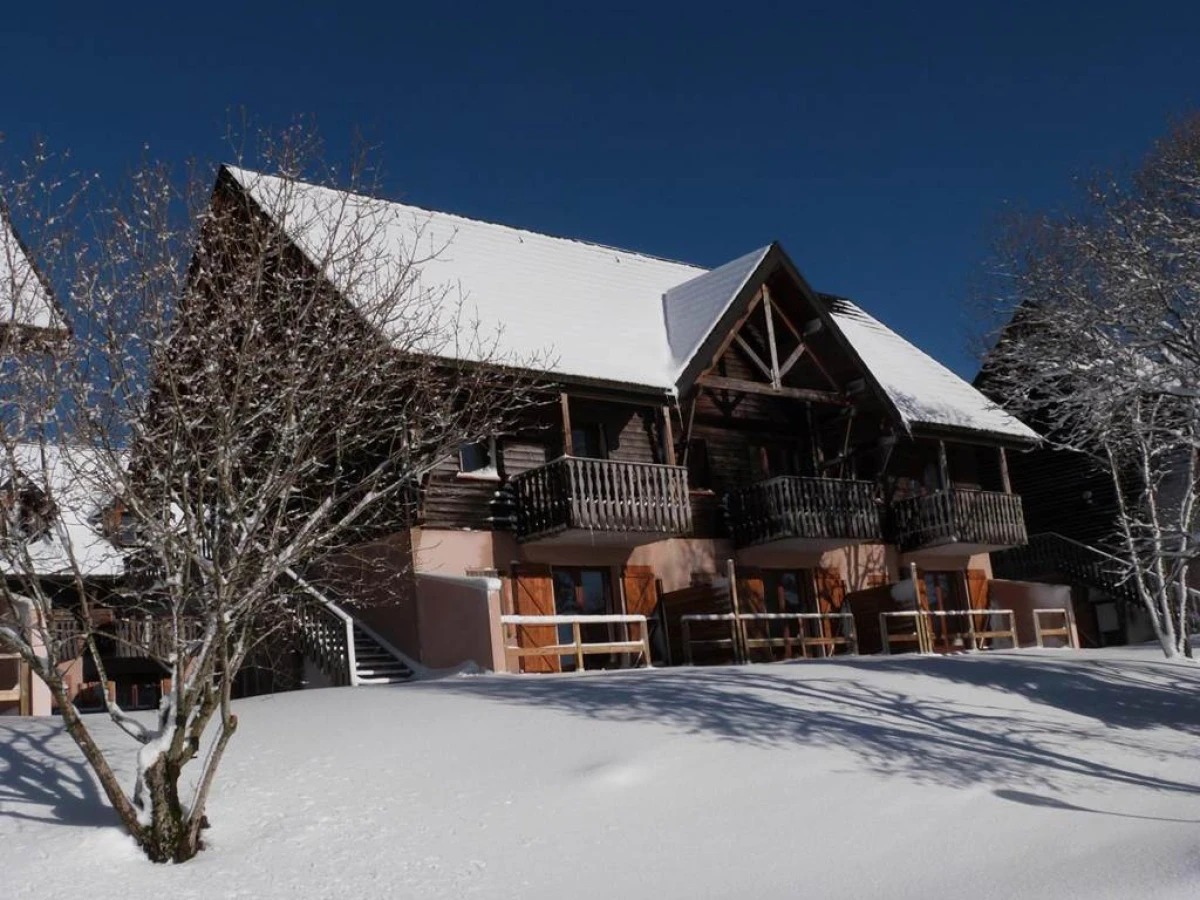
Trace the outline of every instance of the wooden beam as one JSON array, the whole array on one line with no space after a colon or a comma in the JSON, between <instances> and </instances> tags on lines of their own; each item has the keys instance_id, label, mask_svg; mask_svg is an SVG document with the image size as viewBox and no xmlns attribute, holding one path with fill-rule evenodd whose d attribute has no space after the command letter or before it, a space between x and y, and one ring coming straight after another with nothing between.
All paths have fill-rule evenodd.
<instances>
[{"instance_id":1,"label":"wooden beam","mask_svg":"<svg viewBox=\"0 0 1200 900\"><path fill-rule=\"evenodd\" d=\"M1003 492L1007 494L1012 494L1012 488L1007 461L1006 449L1002 446L998 448L999 465L1002 483Z\"/></svg>"},{"instance_id":2,"label":"wooden beam","mask_svg":"<svg viewBox=\"0 0 1200 900\"><path fill-rule=\"evenodd\" d=\"M771 368L763 361L745 339L739 334L735 336L735 342L747 355L766 377L774 382Z\"/></svg>"},{"instance_id":3,"label":"wooden beam","mask_svg":"<svg viewBox=\"0 0 1200 900\"><path fill-rule=\"evenodd\" d=\"M773 305L768 287L764 284L762 288L763 302L767 332L767 340L770 357L770 376L772 384L778 389L781 385L781 377L772 309Z\"/></svg>"},{"instance_id":4,"label":"wooden beam","mask_svg":"<svg viewBox=\"0 0 1200 900\"><path fill-rule=\"evenodd\" d=\"M733 325L730 332L718 347L709 360L707 368L702 371L701 376L711 371L718 363L725 352L729 349L737 334L753 313L762 298L762 292L758 291L754 295L745 312Z\"/></svg>"},{"instance_id":5,"label":"wooden beam","mask_svg":"<svg viewBox=\"0 0 1200 900\"><path fill-rule=\"evenodd\" d=\"M573 456L573 443L570 413L569 396L565 391L560 394L560 402L562 415L563 437L563 451L565 456Z\"/></svg>"},{"instance_id":6,"label":"wooden beam","mask_svg":"<svg viewBox=\"0 0 1200 900\"><path fill-rule=\"evenodd\" d=\"M946 447L944 441L938 441L938 455L939 475L942 489L949 489L951 486Z\"/></svg>"},{"instance_id":7,"label":"wooden beam","mask_svg":"<svg viewBox=\"0 0 1200 900\"><path fill-rule=\"evenodd\" d=\"M676 465L676 460L670 409L670 406L662 406L662 412L664 427L663 438L665 446L664 449L664 461L669 465Z\"/></svg>"},{"instance_id":8,"label":"wooden beam","mask_svg":"<svg viewBox=\"0 0 1200 900\"><path fill-rule=\"evenodd\" d=\"M807 348L804 343L800 343L784 363L780 367L780 377L786 375L805 353Z\"/></svg>"},{"instance_id":9,"label":"wooden beam","mask_svg":"<svg viewBox=\"0 0 1200 900\"><path fill-rule=\"evenodd\" d=\"M842 406L850 405L849 401L841 395L833 392L796 388L785 386L775 386L733 378L709 375L701 376L700 383L707 387L761 395L776 396L792 399Z\"/></svg>"}]
</instances>

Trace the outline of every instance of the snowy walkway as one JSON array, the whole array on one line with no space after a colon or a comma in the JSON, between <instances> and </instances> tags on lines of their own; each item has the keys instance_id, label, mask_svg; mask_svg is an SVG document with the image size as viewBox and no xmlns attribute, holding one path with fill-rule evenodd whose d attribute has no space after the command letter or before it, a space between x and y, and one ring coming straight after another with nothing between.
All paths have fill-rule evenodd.
<instances>
[{"instance_id":1,"label":"snowy walkway","mask_svg":"<svg viewBox=\"0 0 1200 900\"><path fill-rule=\"evenodd\" d=\"M1077 653L1031 651L952 658L895 657L721 669L643 671L554 678L488 676L395 687L327 690L244 701L239 729L211 807L210 851L183 867L144 864L112 821L69 741L51 720L0 720L0 898L82 894L90 898L211 897L283 898L504 897L762 897L1180 898L1200 896L1200 667L1167 664L1147 649Z\"/></svg>"}]
</instances>

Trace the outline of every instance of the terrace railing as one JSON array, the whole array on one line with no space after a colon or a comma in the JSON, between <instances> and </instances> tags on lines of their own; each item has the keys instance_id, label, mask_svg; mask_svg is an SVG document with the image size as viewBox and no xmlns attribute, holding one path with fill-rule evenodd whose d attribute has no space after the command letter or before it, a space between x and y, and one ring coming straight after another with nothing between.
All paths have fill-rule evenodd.
<instances>
[{"instance_id":1,"label":"terrace railing","mask_svg":"<svg viewBox=\"0 0 1200 900\"><path fill-rule=\"evenodd\" d=\"M510 481L516 507L517 535L520 540L537 539L572 530L643 535L676 536L690 534L692 526L686 467L573 457L562 457L553 462L517 475Z\"/></svg>"},{"instance_id":2,"label":"terrace railing","mask_svg":"<svg viewBox=\"0 0 1200 900\"><path fill-rule=\"evenodd\" d=\"M952 543L1008 547L1023 545L1027 540L1021 497L1015 494L963 489L951 489L895 501L891 507L891 521L895 541L902 553Z\"/></svg>"},{"instance_id":3,"label":"terrace railing","mask_svg":"<svg viewBox=\"0 0 1200 900\"><path fill-rule=\"evenodd\" d=\"M786 539L844 540L848 543L881 540L882 530L874 483L866 481L779 476L731 492L726 498L726 512L729 529L736 546L748 546Z\"/></svg>"}]
</instances>

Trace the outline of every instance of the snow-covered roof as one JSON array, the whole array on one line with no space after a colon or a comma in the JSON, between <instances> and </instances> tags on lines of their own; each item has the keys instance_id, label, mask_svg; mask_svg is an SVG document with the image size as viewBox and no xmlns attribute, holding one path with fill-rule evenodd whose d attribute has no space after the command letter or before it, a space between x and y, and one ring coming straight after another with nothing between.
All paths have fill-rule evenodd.
<instances>
[{"instance_id":1,"label":"snow-covered roof","mask_svg":"<svg viewBox=\"0 0 1200 900\"><path fill-rule=\"evenodd\" d=\"M0 324L12 324L33 328L52 330L64 330L64 324L46 286L36 271L25 248L19 240L6 215L0 214Z\"/></svg>"},{"instance_id":2,"label":"snow-covered roof","mask_svg":"<svg viewBox=\"0 0 1200 900\"><path fill-rule=\"evenodd\" d=\"M763 247L667 290L663 297L663 310L668 341L676 373L683 369L772 248L768 245Z\"/></svg>"},{"instance_id":3,"label":"snow-covered roof","mask_svg":"<svg viewBox=\"0 0 1200 900\"><path fill-rule=\"evenodd\" d=\"M844 298L822 295L837 326L895 407L907 425L957 428L1030 441L1038 440L1037 434L1014 416L990 400L959 376L854 304Z\"/></svg>"},{"instance_id":4,"label":"snow-covered roof","mask_svg":"<svg viewBox=\"0 0 1200 900\"><path fill-rule=\"evenodd\" d=\"M396 203L387 203L228 167L228 171L269 215L282 202L288 220L284 226L292 240L315 262L341 240L327 231L327 219L357 223L385 245L377 249L401 265L435 255L420 265L418 290L432 291L450 285L452 302L461 294L469 319L477 318L483 335L500 334L500 350L517 360L549 355L548 370L557 374L669 389L671 361L664 329L661 298L672 287L706 272L703 268L582 241L566 239ZM353 301L354 288L327 267L326 276Z\"/></svg>"},{"instance_id":5,"label":"snow-covered roof","mask_svg":"<svg viewBox=\"0 0 1200 900\"><path fill-rule=\"evenodd\" d=\"M38 575L47 576L79 574L94 577L116 577L125 574L124 555L103 535L101 516L111 497L98 483L95 455L86 448L31 444L18 444L14 449L17 476L47 494L56 509L57 521L28 545L29 556ZM0 453L0 484L10 484L14 479L6 453ZM0 572L17 570L3 551L0 555Z\"/></svg>"},{"instance_id":6,"label":"snow-covered roof","mask_svg":"<svg viewBox=\"0 0 1200 900\"><path fill-rule=\"evenodd\" d=\"M347 193L227 166L226 170L264 212L275 217L289 237L351 302L364 302L372 280L344 270L343 259L363 259L362 243L370 243L368 258L392 260L398 271L416 270L417 290L432 294L448 285L452 303L461 297L467 320L477 320L484 335L500 335L495 347L511 361L548 358L542 368L549 373L676 392L691 361L751 279L762 274L777 244L757 249L712 270L601 245L547 235ZM847 300L833 302L833 324L842 331L907 425L927 425L974 430L1021 440L1037 440L1036 434L959 377ZM471 358L459 348L454 348L456 358Z\"/></svg>"}]
</instances>

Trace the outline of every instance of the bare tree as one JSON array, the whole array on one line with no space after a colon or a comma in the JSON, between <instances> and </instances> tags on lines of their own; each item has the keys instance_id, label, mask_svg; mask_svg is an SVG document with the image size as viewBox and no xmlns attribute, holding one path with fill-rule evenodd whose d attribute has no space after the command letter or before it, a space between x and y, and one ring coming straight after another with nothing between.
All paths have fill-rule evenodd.
<instances>
[{"instance_id":1,"label":"bare tree","mask_svg":"<svg viewBox=\"0 0 1200 900\"><path fill-rule=\"evenodd\" d=\"M1128 179L1110 178L1088 185L1082 209L1073 214L1013 222L1001 246L994 299L1010 320L984 364L988 389L1040 427L1052 445L1086 454L1111 475L1117 506L1109 548L1122 562L1121 575L1135 587L1166 656L1191 655L1190 635L1197 603L1188 577L1199 554L1196 453L1200 450L1200 117L1193 117L1172 130Z\"/></svg>"},{"instance_id":2,"label":"bare tree","mask_svg":"<svg viewBox=\"0 0 1200 900\"><path fill-rule=\"evenodd\" d=\"M295 179L329 180L310 130L298 127L256 147L256 158L281 178L224 167L216 180L194 172L178 182L166 167L145 164L119 192L93 193L85 217L56 207L45 176L26 172L8 181L13 217L46 240L38 257L75 321L73 339L55 354L14 354L3 438L8 467L35 485L43 513L41 529L11 530L0 551L6 578L0 602L0 639L14 648L52 692L67 729L84 753L121 821L153 861L184 861L200 850L209 792L238 720L231 702L234 679L256 647L295 626L295 601L286 588L289 575L328 555L405 526L426 472L461 445L504 430L533 395L538 360L506 358L496 335L481 334L461 296L422 280L423 267L446 248L428 245L419 225L395 219L387 204L374 200L362 165L338 179L340 190L318 190ZM104 603L152 615L164 630L149 649L169 673L170 688L153 719L130 715L109 698L108 714L137 745L136 783L126 789L69 698L62 665L82 647L106 681L96 611ZM127 571L115 599L99 596L93 575L98 560L116 553Z\"/></svg>"}]
</instances>

